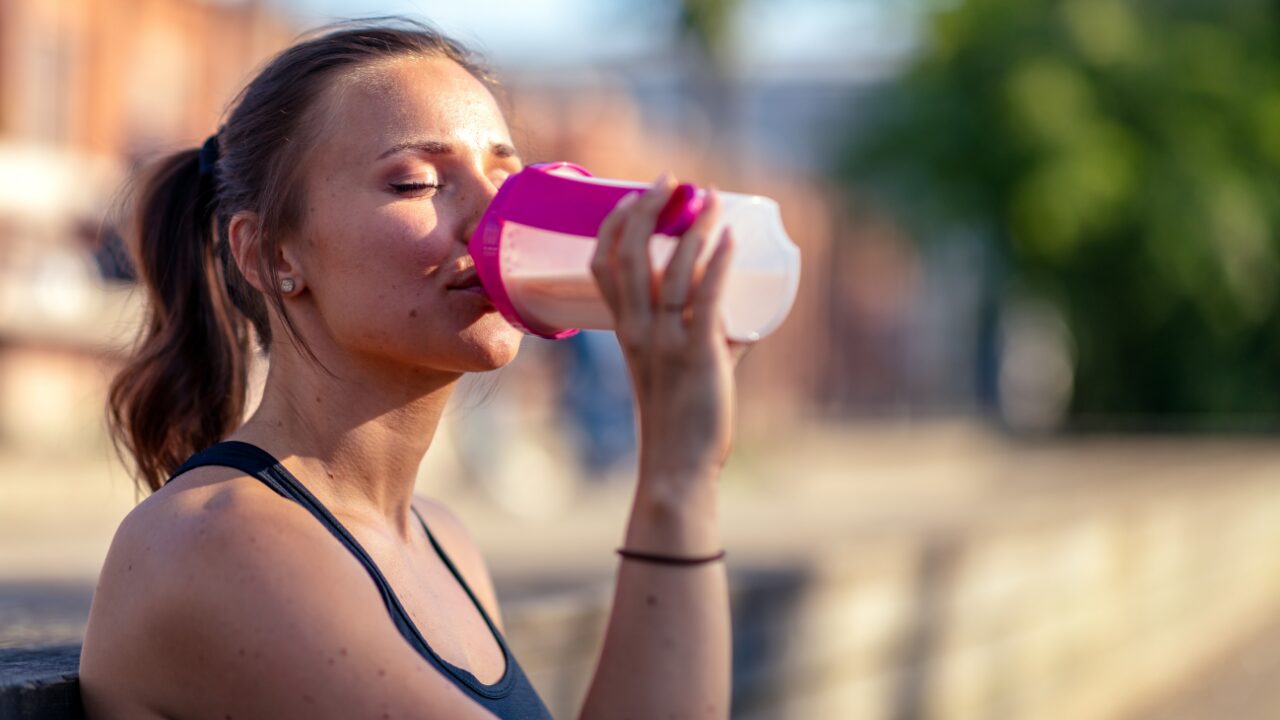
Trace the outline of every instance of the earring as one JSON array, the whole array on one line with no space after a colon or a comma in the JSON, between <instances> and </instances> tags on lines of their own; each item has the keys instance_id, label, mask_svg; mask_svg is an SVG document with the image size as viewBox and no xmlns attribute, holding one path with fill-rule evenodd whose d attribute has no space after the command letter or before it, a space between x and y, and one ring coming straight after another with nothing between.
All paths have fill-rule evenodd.
<instances>
[{"instance_id":1,"label":"earring","mask_svg":"<svg viewBox=\"0 0 1280 720\"><path fill-rule=\"evenodd\" d=\"M290 278L283 278L280 282L279 286L282 293L292 293L296 287L296 283L294 279Z\"/></svg>"}]
</instances>

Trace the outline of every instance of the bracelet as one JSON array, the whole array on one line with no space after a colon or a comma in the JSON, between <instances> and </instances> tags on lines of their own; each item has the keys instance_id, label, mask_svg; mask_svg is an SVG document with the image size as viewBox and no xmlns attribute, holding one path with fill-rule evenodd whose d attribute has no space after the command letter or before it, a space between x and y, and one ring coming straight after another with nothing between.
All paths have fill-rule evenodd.
<instances>
[{"instance_id":1,"label":"bracelet","mask_svg":"<svg viewBox=\"0 0 1280 720\"><path fill-rule=\"evenodd\" d=\"M705 564L721 560L726 556L726 552L722 550L712 555L701 557L680 557L640 552L619 548L616 553L623 558L627 559L656 564L679 566L693 566Z\"/></svg>"}]
</instances>

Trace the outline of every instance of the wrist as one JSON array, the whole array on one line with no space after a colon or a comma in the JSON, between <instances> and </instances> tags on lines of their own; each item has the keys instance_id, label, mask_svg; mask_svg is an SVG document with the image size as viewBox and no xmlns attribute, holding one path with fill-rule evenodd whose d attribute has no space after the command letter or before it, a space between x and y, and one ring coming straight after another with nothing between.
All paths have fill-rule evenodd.
<instances>
[{"instance_id":1,"label":"wrist","mask_svg":"<svg viewBox=\"0 0 1280 720\"><path fill-rule=\"evenodd\" d=\"M638 551L694 556L717 552L721 549L718 503L718 484L713 480L694 481L688 478L656 477L642 474L635 496L625 538L625 547Z\"/></svg>"},{"instance_id":2,"label":"wrist","mask_svg":"<svg viewBox=\"0 0 1280 720\"><path fill-rule=\"evenodd\" d=\"M712 453L705 451L685 452L669 443L647 442L641 439L638 469L641 482L647 481L656 485L682 487L716 483L722 472L728 453Z\"/></svg>"},{"instance_id":3,"label":"wrist","mask_svg":"<svg viewBox=\"0 0 1280 720\"><path fill-rule=\"evenodd\" d=\"M727 434L706 428L704 423L662 422L654 419L654 412L641 412L639 419L639 468L642 476L647 475L675 482L713 481L718 478L731 452L732 442Z\"/></svg>"}]
</instances>

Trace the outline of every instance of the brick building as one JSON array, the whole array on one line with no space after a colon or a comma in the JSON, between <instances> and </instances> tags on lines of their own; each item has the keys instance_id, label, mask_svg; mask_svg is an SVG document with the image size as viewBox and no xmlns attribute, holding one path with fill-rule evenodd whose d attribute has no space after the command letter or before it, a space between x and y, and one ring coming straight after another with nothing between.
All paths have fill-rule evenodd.
<instances>
[{"instance_id":1,"label":"brick building","mask_svg":"<svg viewBox=\"0 0 1280 720\"><path fill-rule=\"evenodd\" d=\"M283 45L293 33L292 28L258 2L213 2L209 0L9 0L0 6L0 139L39 144L122 158L142 150L201 138L213 128L224 104L258 62Z\"/></svg>"},{"instance_id":2,"label":"brick building","mask_svg":"<svg viewBox=\"0 0 1280 720\"><path fill-rule=\"evenodd\" d=\"M115 354L137 317L137 299L124 284L103 282L103 254L98 229L117 200L129 166L156 152L197 143L215 128L224 105L261 60L284 45L295 32L284 20L257 2L215 2L205 0L7 0L0 4L0 443L58 445L100 435L101 399Z\"/></svg>"}]
</instances>

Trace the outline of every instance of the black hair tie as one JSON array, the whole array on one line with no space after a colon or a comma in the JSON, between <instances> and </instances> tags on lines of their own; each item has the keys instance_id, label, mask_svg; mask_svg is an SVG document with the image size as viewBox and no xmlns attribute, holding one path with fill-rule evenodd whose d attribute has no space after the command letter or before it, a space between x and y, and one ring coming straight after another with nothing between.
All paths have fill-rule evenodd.
<instances>
[{"instance_id":1,"label":"black hair tie","mask_svg":"<svg viewBox=\"0 0 1280 720\"><path fill-rule=\"evenodd\" d=\"M219 152L218 135L215 133L208 138L203 144L199 152L199 172L201 176L213 177L216 169L216 164L219 158Z\"/></svg>"},{"instance_id":2,"label":"black hair tie","mask_svg":"<svg viewBox=\"0 0 1280 720\"><path fill-rule=\"evenodd\" d=\"M217 204L217 193L216 166L219 156L218 136L216 132L206 140L201 147L198 154L198 167L197 202L202 221L207 223L214 215Z\"/></svg>"},{"instance_id":3,"label":"black hair tie","mask_svg":"<svg viewBox=\"0 0 1280 720\"><path fill-rule=\"evenodd\" d=\"M624 559L632 560L654 564L687 567L707 564L718 561L726 557L726 552L722 550L710 555L695 557L684 557L635 551L624 548L620 548L615 552Z\"/></svg>"}]
</instances>

